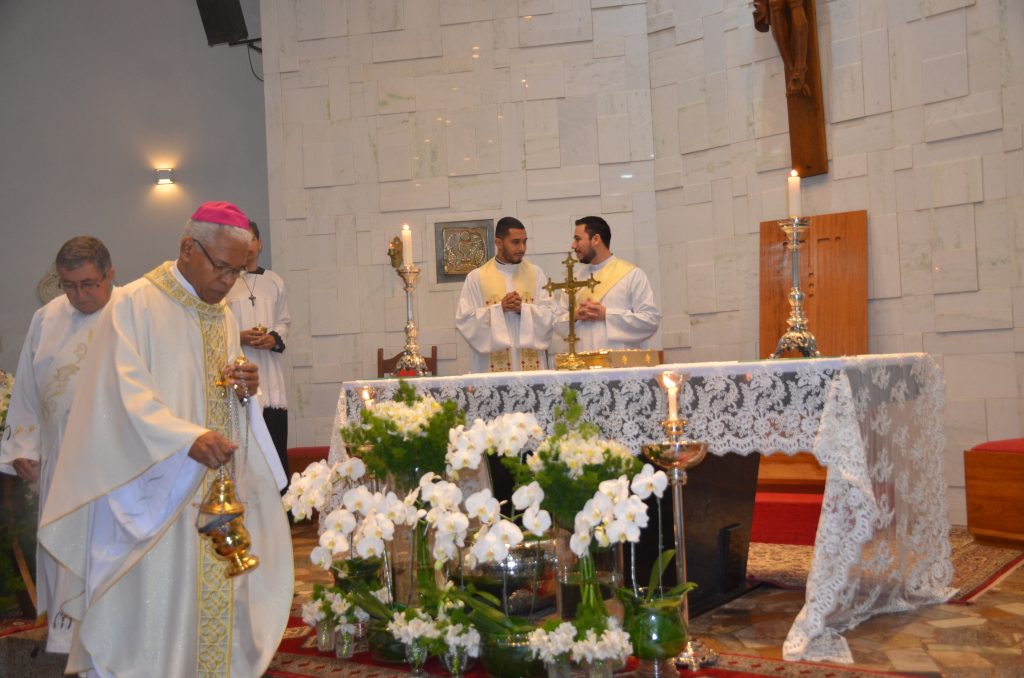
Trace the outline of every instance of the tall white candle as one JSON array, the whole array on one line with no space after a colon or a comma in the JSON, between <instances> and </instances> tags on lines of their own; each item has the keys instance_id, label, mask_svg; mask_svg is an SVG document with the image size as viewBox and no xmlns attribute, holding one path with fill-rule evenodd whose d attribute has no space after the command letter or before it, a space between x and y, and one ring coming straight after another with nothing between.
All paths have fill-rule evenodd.
<instances>
[{"instance_id":1,"label":"tall white candle","mask_svg":"<svg viewBox=\"0 0 1024 678\"><path fill-rule=\"evenodd\" d=\"M678 385L675 380L674 375L670 373L663 373L663 383L666 387L668 404L668 420L673 421L678 420Z\"/></svg>"},{"instance_id":2,"label":"tall white candle","mask_svg":"<svg viewBox=\"0 0 1024 678\"><path fill-rule=\"evenodd\" d=\"M410 226L407 224L403 224L401 233L402 245L403 265L410 268L413 264L412 236Z\"/></svg>"},{"instance_id":3,"label":"tall white candle","mask_svg":"<svg viewBox=\"0 0 1024 678\"><path fill-rule=\"evenodd\" d=\"M366 410L372 409L374 403L372 395L369 388L364 386L361 392L361 397L363 401L364 407Z\"/></svg>"},{"instance_id":4,"label":"tall white candle","mask_svg":"<svg viewBox=\"0 0 1024 678\"><path fill-rule=\"evenodd\" d=\"M800 188L800 178L796 170L792 170L790 175L787 179L787 211L789 219L800 218L802 210Z\"/></svg>"}]
</instances>

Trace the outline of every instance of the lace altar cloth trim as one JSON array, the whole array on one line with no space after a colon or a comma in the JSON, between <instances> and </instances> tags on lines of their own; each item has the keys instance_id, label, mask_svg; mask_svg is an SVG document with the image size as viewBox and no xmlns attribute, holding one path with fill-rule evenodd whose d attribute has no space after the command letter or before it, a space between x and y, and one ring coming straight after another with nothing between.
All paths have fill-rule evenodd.
<instances>
[{"instance_id":1,"label":"lace altar cloth trim","mask_svg":"<svg viewBox=\"0 0 1024 678\"><path fill-rule=\"evenodd\" d=\"M561 404L564 386L576 388L587 419L599 425L605 435L639 451L644 444L663 439L660 422L667 410L666 397L655 379L666 370L690 375L680 401L680 413L689 419L688 438L707 441L711 454L793 453L809 449L828 472L805 604L789 632L782 651L785 659L852 662L848 646L839 633L874 615L947 600L953 595L946 488L943 466L943 378L935 362L927 354L897 354L837 358L693 364L571 372L526 372L414 379L413 385L440 400L454 400L466 413L467 421L515 411L533 412L550 433L553 408ZM397 380L345 382L340 393L329 459L345 458L338 429L360 411L359 389L366 384L376 388L378 401L393 396Z\"/></svg>"}]
</instances>

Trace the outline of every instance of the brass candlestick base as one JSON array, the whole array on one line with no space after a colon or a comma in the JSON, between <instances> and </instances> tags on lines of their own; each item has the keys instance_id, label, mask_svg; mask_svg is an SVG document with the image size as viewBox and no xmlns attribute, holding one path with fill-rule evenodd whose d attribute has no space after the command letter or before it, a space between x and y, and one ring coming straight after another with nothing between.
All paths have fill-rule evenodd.
<instances>
[{"instance_id":1,"label":"brass candlestick base","mask_svg":"<svg viewBox=\"0 0 1024 678\"><path fill-rule=\"evenodd\" d=\"M788 295L791 311L787 321L787 332L779 339L776 350L769 356L773 359L781 357L787 351L795 350L805 357L819 357L820 353L817 347L816 339L809 329L808 321L803 308L805 296L800 288L799 265L800 238L809 229L809 220L794 218L777 222L783 231L789 238L789 245L791 252L792 286Z\"/></svg>"},{"instance_id":2,"label":"brass candlestick base","mask_svg":"<svg viewBox=\"0 0 1024 678\"><path fill-rule=\"evenodd\" d=\"M676 548L677 585L687 582L683 490L687 480L687 471L701 463L707 455L707 443L684 439L684 431L687 423L686 419L669 419L661 422L666 436L666 441L643 446L644 455L656 466L667 474L672 485L674 525ZM689 636L689 640L681 653L673 659L677 666L693 670L716 664L719 658L714 650L705 646L699 639ZM689 608L688 597L684 595L682 609L683 623L689 632Z\"/></svg>"}]
</instances>

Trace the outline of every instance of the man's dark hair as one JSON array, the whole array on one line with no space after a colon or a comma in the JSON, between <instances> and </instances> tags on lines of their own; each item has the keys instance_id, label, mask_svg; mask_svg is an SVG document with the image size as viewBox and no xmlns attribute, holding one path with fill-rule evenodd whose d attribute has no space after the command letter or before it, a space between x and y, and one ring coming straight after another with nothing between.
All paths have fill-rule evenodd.
<instances>
[{"instance_id":1,"label":"man's dark hair","mask_svg":"<svg viewBox=\"0 0 1024 678\"><path fill-rule=\"evenodd\" d=\"M598 234L606 248L610 247L611 237L611 230L609 225L603 218L596 216L586 216L575 221L575 225L584 225L588 236L592 237Z\"/></svg>"},{"instance_id":2,"label":"man's dark hair","mask_svg":"<svg viewBox=\"0 0 1024 678\"><path fill-rule=\"evenodd\" d=\"M249 219L249 228L252 233L255 240L261 240L259 229L257 223Z\"/></svg>"},{"instance_id":3,"label":"man's dark hair","mask_svg":"<svg viewBox=\"0 0 1024 678\"><path fill-rule=\"evenodd\" d=\"M106 275L111 265L111 260L109 252L105 245L99 240L91 236L76 236L65 243L60 249L55 260L56 267L66 270L74 270L87 263L93 263L101 274Z\"/></svg>"},{"instance_id":4,"label":"man's dark hair","mask_svg":"<svg viewBox=\"0 0 1024 678\"><path fill-rule=\"evenodd\" d=\"M525 230L525 227L522 222L515 218L510 216L506 216L499 219L495 227L495 238L505 238L511 229L520 229Z\"/></svg>"}]
</instances>

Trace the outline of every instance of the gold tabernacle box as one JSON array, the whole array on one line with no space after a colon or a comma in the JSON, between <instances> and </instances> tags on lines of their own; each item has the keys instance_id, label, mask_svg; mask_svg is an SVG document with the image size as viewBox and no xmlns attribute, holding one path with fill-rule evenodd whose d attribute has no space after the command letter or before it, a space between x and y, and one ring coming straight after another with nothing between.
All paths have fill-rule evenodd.
<instances>
[{"instance_id":1,"label":"gold tabernacle box","mask_svg":"<svg viewBox=\"0 0 1024 678\"><path fill-rule=\"evenodd\" d=\"M575 357L586 365L581 369L615 368L653 366L662 364L661 351L653 349L605 349L607 350L579 352L575 353ZM570 366L569 361L570 353L560 353L555 356L555 366L557 370L581 368Z\"/></svg>"}]
</instances>

